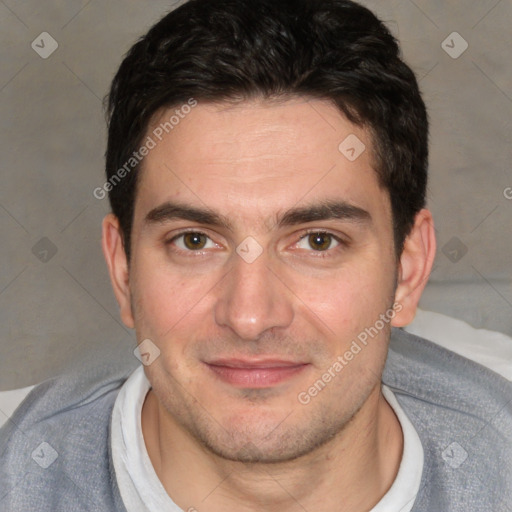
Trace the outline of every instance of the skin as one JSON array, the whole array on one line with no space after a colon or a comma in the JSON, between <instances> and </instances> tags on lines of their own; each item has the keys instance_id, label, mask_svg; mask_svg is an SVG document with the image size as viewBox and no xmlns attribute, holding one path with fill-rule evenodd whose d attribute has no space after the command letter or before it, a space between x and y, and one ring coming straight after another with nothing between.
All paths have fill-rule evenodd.
<instances>
[{"instance_id":1,"label":"skin","mask_svg":"<svg viewBox=\"0 0 512 512\"><path fill-rule=\"evenodd\" d=\"M431 268L436 246L430 211L419 212L399 262L395 257L389 194L379 186L373 166L370 134L347 121L333 105L323 101L297 98L279 102L256 100L235 104L199 104L145 158L136 200L132 238L132 258L128 265L117 218L110 214L103 221L103 247L123 322L136 330L138 342L149 338L162 354L144 370L152 386L142 409L143 436L155 471L169 495L183 509L222 511L369 510L386 493L396 476L402 455L403 437L399 421L381 393L381 376L387 352L391 324L387 324L306 406L297 399L299 393L307 390L346 352L357 335L398 303L392 325L403 326L412 320ZM299 372L284 381L263 387L235 386L220 379L206 363L221 357L255 358L272 357L306 364ZM280 223L287 210L328 203L344 203L368 213L365 217L306 219L291 225ZM147 215L166 202L211 210L229 221L229 225L213 225L201 219L162 218L148 222ZM353 163L340 153L338 145L350 134L354 133L367 148ZM247 237L252 237L264 252L250 264L235 251ZM183 230L204 233L208 238L180 237ZM333 234L310 239L308 232Z\"/></svg>"}]
</instances>

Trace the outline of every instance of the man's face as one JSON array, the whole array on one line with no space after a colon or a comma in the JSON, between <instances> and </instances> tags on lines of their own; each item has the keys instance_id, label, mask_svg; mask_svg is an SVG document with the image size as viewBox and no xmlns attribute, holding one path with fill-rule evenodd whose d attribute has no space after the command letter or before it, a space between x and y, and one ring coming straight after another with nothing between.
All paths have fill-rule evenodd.
<instances>
[{"instance_id":1,"label":"man's face","mask_svg":"<svg viewBox=\"0 0 512 512\"><path fill-rule=\"evenodd\" d=\"M379 317L392 309L397 272L393 243L391 206L387 192L380 188L371 158L371 142L367 133L348 122L333 106L323 101L294 99L280 104L260 101L230 105L200 104L151 150L143 163L135 208L129 283L134 324L139 342L148 338L160 351L160 356L144 369L169 421L218 455L237 460L281 461L306 454L334 437L364 407L370 397L377 396L389 338L388 322L368 342L340 369L334 363L348 351L361 332L376 325ZM354 134L367 148L352 162L352 151L339 144ZM303 395L320 379L325 384L318 393ZM165 112L161 119L168 119L173 112ZM322 376L331 368L331 379Z\"/></svg>"}]
</instances>

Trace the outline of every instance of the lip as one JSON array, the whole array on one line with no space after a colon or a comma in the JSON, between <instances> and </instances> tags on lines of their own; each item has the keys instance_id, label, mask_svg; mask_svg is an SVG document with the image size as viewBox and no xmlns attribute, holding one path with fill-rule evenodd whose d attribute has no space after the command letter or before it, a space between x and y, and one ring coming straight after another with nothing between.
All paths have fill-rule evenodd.
<instances>
[{"instance_id":1,"label":"lip","mask_svg":"<svg viewBox=\"0 0 512 512\"><path fill-rule=\"evenodd\" d=\"M205 364L219 378L223 381L233 386L245 388L264 388L276 385L290 379L305 369L310 364L299 362L275 359L219 359Z\"/></svg>"}]
</instances>

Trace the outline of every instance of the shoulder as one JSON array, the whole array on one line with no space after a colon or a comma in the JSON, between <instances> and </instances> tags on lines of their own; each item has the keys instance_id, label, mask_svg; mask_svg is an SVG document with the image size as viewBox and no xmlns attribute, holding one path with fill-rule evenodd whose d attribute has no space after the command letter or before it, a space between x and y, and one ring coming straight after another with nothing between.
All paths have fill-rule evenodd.
<instances>
[{"instance_id":1,"label":"shoulder","mask_svg":"<svg viewBox=\"0 0 512 512\"><path fill-rule=\"evenodd\" d=\"M500 505L512 507L512 383L489 369L431 342L395 328L392 334L387 362L382 381L391 388L416 429L425 451L425 462L422 486L418 499L428 501L428 507L443 510L483 510L485 506L490 510L501 510ZM426 510L429 508L416 508L412 510Z\"/></svg>"},{"instance_id":2,"label":"shoulder","mask_svg":"<svg viewBox=\"0 0 512 512\"><path fill-rule=\"evenodd\" d=\"M109 446L110 417L117 394L133 368L120 368L113 372L111 365L101 364L75 375L68 375L47 381L33 389L10 419L0 430L0 487L2 491L0 509L12 511L23 510L105 510L105 500L112 500L112 493Z\"/></svg>"},{"instance_id":3,"label":"shoulder","mask_svg":"<svg viewBox=\"0 0 512 512\"><path fill-rule=\"evenodd\" d=\"M498 408L511 415L512 382L483 366L430 341L397 329L393 329L390 344L388 357L383 377L385 383L395 389L395 393L414 398L427 406L431 405L486 419Z\"/></svg>"}]
</instances>

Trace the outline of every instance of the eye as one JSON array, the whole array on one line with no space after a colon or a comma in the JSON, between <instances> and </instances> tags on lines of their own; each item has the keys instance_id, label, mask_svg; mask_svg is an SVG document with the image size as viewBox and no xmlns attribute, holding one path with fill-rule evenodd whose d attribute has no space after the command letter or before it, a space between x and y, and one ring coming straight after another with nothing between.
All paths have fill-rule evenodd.
<instances>
[{"instance_id":1,"label":"eye","mask_svg":"<svg viewBox=\"0 0 512 512\"><path fill-rule=\"evenodd\" d=\"M169 242L176 245L180 249L184 251L198 251L206 249L215 248L216 244L206 235L200 232L186 232L172 238Z\"/></svg>"},{"instance_id":2,"label":"eye","mask_svg":"<svg viewBox=\"0 0 512 512\"><path fill-rule=\"evenodd\" d=\"M308 250L312 249L318 252L324 252L328 250L338 246L340 243L335 236L329 233L323 232L313 232L307 234L301 238L297 245L298 249L304 249Z\"/></svg>"}]
</instances>

